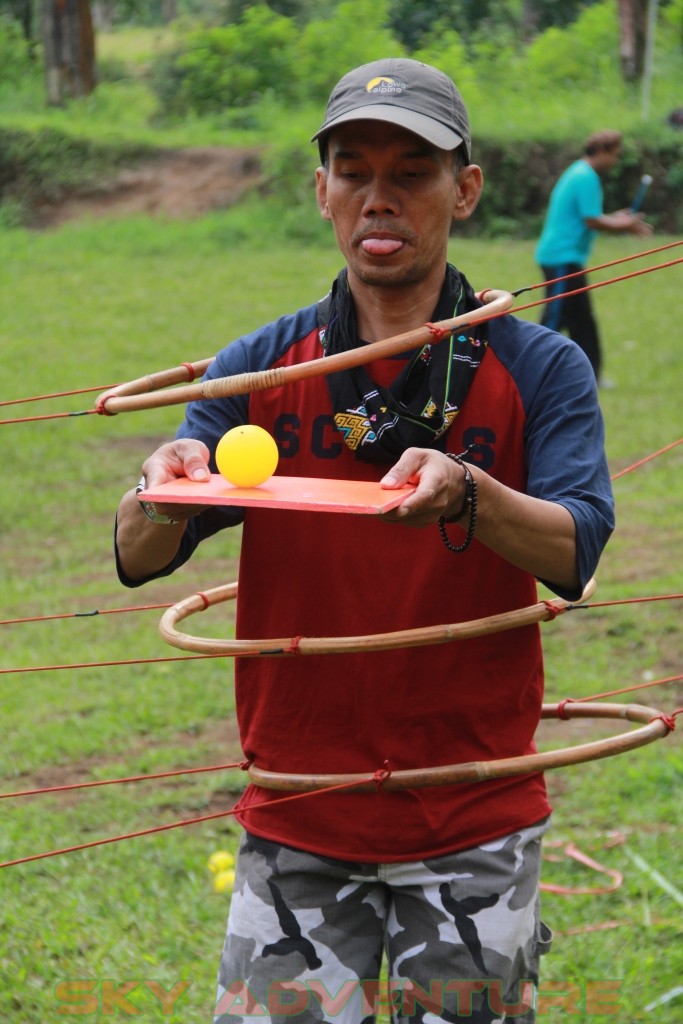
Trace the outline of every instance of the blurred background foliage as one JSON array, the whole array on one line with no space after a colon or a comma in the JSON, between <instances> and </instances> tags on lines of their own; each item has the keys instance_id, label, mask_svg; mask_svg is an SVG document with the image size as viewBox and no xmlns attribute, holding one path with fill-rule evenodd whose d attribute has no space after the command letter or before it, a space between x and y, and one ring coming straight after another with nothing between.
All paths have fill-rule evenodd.
<instances>
[{"instance_id":1,"label":"blurred background foliage","mask_svg":"<svg viewBox=\"0 0 683 1024\"><path fill-rule=\"evenodd\" d=\"M70 0L74 19L61 30L78 30L71 50L57 55L58 69L50 37L59 0L0 0L0 200L5 206L4 218L30 219L31 203L75 187L94 188L109 173L159 147L198 145L263 145L263 193L288 208L310 209L310 182L317 157L309 142L333 84L350 67L388 55L405 55L437 65L455 80L469 104L474 140L474 157L489 178L485 202L470 224L470 231L526 237L537 232L551 186L568 161L580 155L583 138L600 127L616 127L626 134L625 158L607 183L607 206L627 206L642 173L653 175L647 211L658 230L676 234L683 225L683 130L674 113L683 109L683 0L399 0L271 0L270 4L230 0ZM75 53L84 34L82 18L92 33L93 87L79 87Z\"/></svg>"}]
</instances>

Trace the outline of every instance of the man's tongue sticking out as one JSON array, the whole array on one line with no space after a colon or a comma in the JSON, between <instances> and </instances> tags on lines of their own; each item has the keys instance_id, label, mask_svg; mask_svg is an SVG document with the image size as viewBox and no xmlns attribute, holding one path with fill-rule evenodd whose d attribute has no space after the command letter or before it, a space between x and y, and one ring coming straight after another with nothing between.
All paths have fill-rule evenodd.
<instances>
[{"instance_id":1,"label":"man's tongue sticking out","mask_svg":"<svg viewBox=\"0 0 683 1024\"><path fill-rule=\"evenodd\" d=\"M361 244L364 251L368 254L378 256L389 255L399 250L404 244L402 240L394 238L380 238L370 237L363 240Z\"/></svg>"}]
</instances>

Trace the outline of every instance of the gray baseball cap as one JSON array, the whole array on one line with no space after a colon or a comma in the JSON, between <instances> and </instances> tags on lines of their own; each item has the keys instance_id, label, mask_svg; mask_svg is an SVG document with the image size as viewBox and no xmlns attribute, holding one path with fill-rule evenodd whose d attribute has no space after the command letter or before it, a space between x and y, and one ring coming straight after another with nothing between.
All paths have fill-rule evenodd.
<instances>
[{"instance_id":1,"label":"gray baseball cap","mask_svg":"<svg viewBox=\"0 0 683 1024\"><path fill-rule=\"evenodd\" d=\"M341 124L358 120L377 120L398 125L419 136L438 148L450 151L464 144L467 163L470 159L471 142L468 114L460 93L447 75L432 66L407 58L388 58L369 63L350 71L341 79L332 92L327 107L323 125L310 141L317 140L322 159L326 148L326 137L330 130Z\"/></svg>"}]
</instances>

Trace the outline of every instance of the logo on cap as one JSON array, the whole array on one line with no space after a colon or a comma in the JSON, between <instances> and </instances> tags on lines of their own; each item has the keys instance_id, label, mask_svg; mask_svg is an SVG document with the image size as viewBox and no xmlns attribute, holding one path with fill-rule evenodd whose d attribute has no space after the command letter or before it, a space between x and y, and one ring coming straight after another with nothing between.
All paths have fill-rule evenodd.
<instances>
[{"instance_id":1,"label":"logo on cap","mask_svg":"<svg viewBox=\"0 0 683 1024\"><path fill-rule=\"evenodd\" d=\"M407 88L407 84L398 79L386 76L379 76L368 81L365 87L367 93L390 95L397 95L403 92Z\"/></svg>"}]
</instances>

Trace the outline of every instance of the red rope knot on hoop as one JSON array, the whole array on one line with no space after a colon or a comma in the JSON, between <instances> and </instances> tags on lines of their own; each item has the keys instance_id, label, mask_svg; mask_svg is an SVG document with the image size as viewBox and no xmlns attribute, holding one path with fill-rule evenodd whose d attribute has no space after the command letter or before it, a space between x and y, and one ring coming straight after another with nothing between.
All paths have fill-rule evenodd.
<instances>
[{"instance_id":1,"label":"red rope knot on hoop","mask_svg":"<svg viewBox=\"0 0 683 1024\"><path fill-rule=\"evenodd\" d=\"M287 654L301 655L300 646L301 640L303 639L303 635L298 635L290 639L289 645L284 649Z\"/></svg>"},{"instance_id":2,"label":"red rope knot on hoop","mask_svg":"<svg viewBox=\"0 0 683 1024\"><path fill-rule=\"evenodd\" d=\"M188 382L194 381L196 377L196 373L195 368L193 364L188 362L182 362L180 365L186 369L188 376L187 378Z\"/></svg>"},{"instance_id":3,"label":"red rope knot on hoop","mask_svg":"<svg viewBox=\"0 0 683 1024\"><path fill-rule=\"evenodd\" d=\"M453 332L451 330L442 328L431 322L426 322L423 326L428 329L437 341Z\"/></svg>"},{"instance_id":4,"label":"red rope knot on hoop","mask_svg":"<svg viewBox=\"0 0 683 1024\"><path fill-rule=\"evenodd\" d=\"M664 713L654 716L650 720L650 722L661 720L667 728L669 732L674 732L676 725L676 717L683 712L683 708L676 709L670 716Z\"/></svg>"},{"instance_id":5,"label":"red rope knot on hoop","mask_svg":"<svg viewBox=\"0 0 683 1024\"><path fill-rule=\"evenodd\" d=\"M571 716L567 713L566 709L566 705L570 703L574 703L576 699L570 698L566 698L558 703L557 714L560 719L565 721L569 720Z\"/></svg>"},{"instance_id":6,"label":"red rope knot on hoop","mask_svg":"<svg viewBox=\"0 0 683 1024\"><path fill-rule=\"evenodd\" d=\"M210 605L210 601L206 594L202 592L196 592L196 596L200 598L204 606L203 610L209 609Z\"/></svg>"},{"instance_id":7,"label":"red rope knot on hoop","mask_svg":"<svg viewBox=\"0 0 683 1024\"><path fill-rule=\"evenodd\" d=\"M107 392L97 397L94 408L96 413L100 415L108 416L112 416L114 415L107 410L106 405L106 400L108 396Z\"/></svg>"},{"instance_id":8,"label":"red rope knot on hoop","mask_svg":"<svg viewBox=\"0 0 683 1024\"><path fill-rule=\"evenodd\" d=\"M240 770L246 771L250 768L253 763L253 759L245 759L237 763Z\"/></svg>"},{"instance_id":9,"label":"red rope knot on hoop","mask_svg":"<svg viewBox=\"0 0 683 1024\"><path fill-rule=\"evenodd\" d=\"M545 621L551 621L563 613L564 609L548 600L545 600L541 602L545 607L548 613L548 615Z\"/></svg>"},{"instance_id":10,"label":"red rope knot on hoop","mask_svg":"<svg viewBox=\"0 0 683 1024\"><path fill-rule=\"evenodd\" d=\"M384 760L384 768L378 769L374 772L372 777L378 791L383 791L384 783L388 780L392 773L392 769L389 760Z\"/></svg>"}]
</instances>

